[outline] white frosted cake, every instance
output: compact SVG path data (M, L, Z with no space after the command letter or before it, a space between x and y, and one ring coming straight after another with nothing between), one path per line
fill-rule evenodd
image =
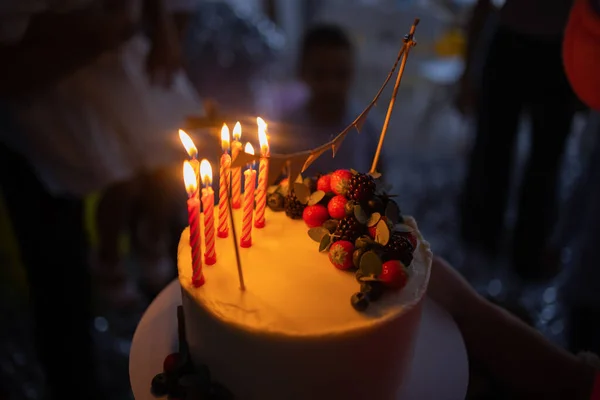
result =
M353 185L342 187L327 179L327 187L335 191L327 198L317 193L297 210L293 207L308 200L298 190L281 192L276 188L270 192L269 206L286 212L266 211L266 227L252 230L253 246L240 251L246 289L240 291L234 246L231 237L216 240L217 263L203 268L206 283L200 287L193 287L189 229L184 230L179 244L178 263L185 319L185 331L192 362L208 366L213 379L227 387L237 399L395 399L411 361L415 336L420 320L422 300L426 292L432 256L428 243L421 236L413 219L405 216L395 225L385 217L389 212L372 212L382 204L368 203L357 187L362 187L361 178L356 178ZM360 232L353 230L341 215L328 235L317 225L340 213L336 206L348 209L348 218L356 218L363 224ZM389 257L397 248L398 235L409 235L411 239L398 242L407 243L412 256ZM403 279L386 279L388 265L402 265ZM359 236L382 251L369 251L369 257L365 256ZM234 216L239 237L242 211L235 211ZM382 293L369 292L375 285L387 286ZM364 261L375 254L382 263ZM321 203L328 211L322 216ZM304 220L297 218L301 208ZM346 199L335 196L339 191ZM280 203L285 197L285 207ZM393 233L397 226L400 233ZM378 273L370 273L373 267Z

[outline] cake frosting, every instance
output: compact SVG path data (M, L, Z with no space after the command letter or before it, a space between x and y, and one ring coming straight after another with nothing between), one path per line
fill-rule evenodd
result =
M432 256L429 245L420 235L414 219L405 216L404 223L412 227L418 239L410 266L408 282L402 290L388 292L363 312L356 311L350 304L350 295L357 291L358 284L354 274L334 268L307 234L308 228L302 220L291 220L283 213L266 210L266 228L253 230L253 246L240 251L246 289L240 290L233 242L231 238L216 240L217 264L203 267L206 284L198 288L192 285L191 253L189 243L189 227L182 232L178 254L179 279L182 287L182 302L186 323L186 335L192 361L209 367L214 378L229 388L237 399L324 399L341 398L364 399L392 399L396 397L412 357L413 343L420 319L422 299L426 291ZM241 212L233 211L236 221L241 221Z

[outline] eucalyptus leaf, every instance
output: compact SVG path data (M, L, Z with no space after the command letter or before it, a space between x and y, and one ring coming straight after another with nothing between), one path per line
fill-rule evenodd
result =
M324 236L329 234L329 232L326 228L322 227L316 227L309 229L308 234L310 238L316 242L320 243L323 237Z
M387 204L385 211L385 216L394 224L395 224L399 223L400 219L400 210L398 206L395 202L390 200Z
M382 281L375 275L362 275L359 279L359 281L364 282L373 282Z
M326 194L324 191L318 190L311 194L308 201L308 205L314 205L318 203L324 198Z
M308 187L302 183L300 183L296 182L295 184L294 182L294 192L299 202L303 204L307 204L308 201L310 196L310 191Z
M414 229L408 225L404 224L396 224L394 228L395 231L405 233L409 233L414 231Z
M366 224L369 219L369 218L365 212L360 205L356 205L355 207L354 205L354 213L355 217L359 223L364 224Z
M359 172L353 169L350 169L350 171L353 175L357 175Z
M361 258L360 266L360 270L364 276L373 276L371 275L378 276L382 271L382 261L376 253L372 251L367 251Z
M289 194L289 185L287 184L283 184L285 185L280 185L278 191L281 195L285 197L286 196Z
M276 192L279 188L279 185L271 185L273 186L269 186L267 190L267 194L272 194Z
M300 174L298 174L298 176L295 182L295 183L299 183L303 184L304 181L302 175Z
M381 219L382 215L379 213L376 212L372 214L371 215L369 219L366 224L369 227L375 226Z
M386 221L382 220L380 220L376 226L376 234L375 241L383 246L387 245L388 242L390 237L390 231Z
M320 252L327 251L331 245L331 237L328 233L327 235L323 236L320 242L319 251Z

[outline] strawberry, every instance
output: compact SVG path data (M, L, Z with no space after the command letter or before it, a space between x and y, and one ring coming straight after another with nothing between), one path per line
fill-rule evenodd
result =
M332 198L329 202L327 206L328 211L330 216L335 219L341 219L346 216L346 212L345 207L348 201L345 196L341 195L337 195Z
M340 195L346 195L348 191L350 180L353 175L349 170L337 170L331 174L330 181L331 189L335 194Z
M331 192L331 176L329 175L323 175L318 179L317 184L317 190L320 190L326 193Z
M351 242L347 241L337 241L331 245L329 252L329 258L332 264L338 269L345 270L353 267L353 262L352 255L353 257L354 246Z
M408 275L406 267L398 260L390 260L383 263L381 275L380 273L379 278L384 284L384 285L393 289L402 289L406 284L408 280Z
M319 227L326 221L330 218L326 207L322 205L316 204L318 205L307 206L304 210L302 216L303 220L309 228Z

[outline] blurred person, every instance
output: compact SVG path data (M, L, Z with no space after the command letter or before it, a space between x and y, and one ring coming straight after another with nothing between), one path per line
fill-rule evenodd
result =
M531 147L518 197L518 214L513 239L513 269L524 280L544 279L548 273L544 267L544 249L556 216L558 175L562 155L576 109L576 99L564 73L561 56L562 38L572 0L562 0L548 3L540 0L507 0L498 12L497 22L483 66L480 89L476 96L461 94L463 111L468 104L464 99L475 99L476 136L470 159L461 205L462 219L462 235L466 242L481 249L491 256L496 256L504 231L504 218L510 189L512 164L516 150L516 139L522 114L527 111L531 121ZM477 38L485 26L485 18L494 8L491 0L479 0L471 24L471 42ZM463 91L472 89L466 76L462 85Z
M102 53L117 48L135 32L135 22L121 9L101 13L78 9L56 14L41 2L20 1L4 3L0 9L0 126L0 184L20 248L22 261L26 268L35 325L35 338L38 355L46 374L46 382L52 399L60 399L70 392L87 399L104 399L95 382L95 368L91 330L90 274L87 265L87 246L83 223L83 207L81 197L52 193L34 170L32 159L37 149L25 139L25 133L19 126L12 109L15 100L51 87L78 69L90 63ZM13 150L17 142L22 142L24 151L30 145L29 159Z
M435 256L432 265L428 291L428 295L447 311L454 319L462 335L466 347L470 365L475 365L482 370L500 387L507 391L511 399L519 398L584 400L597 399L600 394L600 361L597 356L589 353L583 353L576 357L548 341L543 335L503 309L481 297L459 273L443 259Z
M565 34L563 53L565 67L568 79L579 98L595 111L589 117L588 128L595 136L595 143L589 159L567 203L553 242L555 250L568 245L571 249L570 267L563 292L568 314L567 336L571 350L576 351L589 350L600 354L600 276L598 272L598 247L600 243L600 59L600 0L577 0L572 10Z
M308 30L303 38L299 58L299 79L308 87L309 94L306 100L300 106L283 117L283 129L289 129L289 133L285 136L285 143L273 141L273 152L296 152L315 148L331 140L357 118L366 106L357 106L350 95L355 69L355 49L348 35L339 27L332 25L317 25ZM377 146L380 132L372 123L374 111L372 110L369 117L358 133L353 129L349 132L334 159L327 151L309 167L306 174L325 173L342 168L352 168L360 172L366 172L370 170Z

